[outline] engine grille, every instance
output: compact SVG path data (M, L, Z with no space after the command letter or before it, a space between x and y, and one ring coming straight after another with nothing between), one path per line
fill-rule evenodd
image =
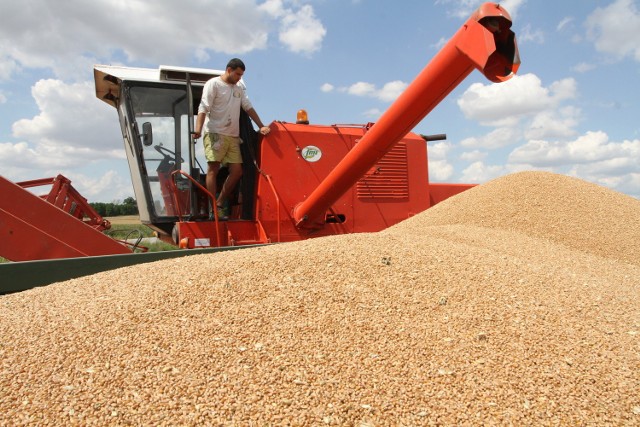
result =
M407 148L406 143L400 142L393 147L368 173L356 183L356 194L358 199L366 200L379 199L408 199L409 195L409 188L407 162Z

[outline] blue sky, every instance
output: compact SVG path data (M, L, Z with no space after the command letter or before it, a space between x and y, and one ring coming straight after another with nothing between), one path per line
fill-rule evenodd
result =
M187 0L129 1L105 0L27 0L19 2L0 0L0 174L15 182L64 174L90 202L110 202L134 196L115 110L94 97L93 64L107 64L157 68L159 64L222 69L230 57L239 56L248 64L245 79L251 100L263 121L295 121L296 110L306 108L311 122L321 124L374 122L482 2L473 0L404 1L357 0ZM447 133L447 140L428 144L431 181L481 183L519 170L547 170L580 178L640 198L640 123L638 119L640 87L640 9L638 0L602 0L560 1L509 0L500 3L511 13L522 61L518 76L505 83L492 84L475 70L413 130L422 134Z

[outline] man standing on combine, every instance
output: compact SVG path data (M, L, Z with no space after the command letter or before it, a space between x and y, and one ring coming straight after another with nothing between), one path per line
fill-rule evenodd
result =
M248 98L244 84L240 81L245 71L245 64L239 58L233 58L227 64L225 73L221 76L212 78L205 83L198 111L194 135L196 139L200 138L205 124L203 144L208 167L206 182L207 189L215 198L216 192L216 179L222 163L228 164L229 174L217 198L216 203L219 219L228 219L228 213L224 207L226 201L236 186L242 175L242 158L240 148L241 141L239 128L240 108L242 108L259 128L261 135L267 135L271 129L263 124Z

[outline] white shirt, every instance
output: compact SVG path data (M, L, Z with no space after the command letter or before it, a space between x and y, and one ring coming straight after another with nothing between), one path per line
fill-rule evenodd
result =
M199 106L198 113L206 113L206 119L204 124L205 132L225 135L239 137L239 116L241 107L246 111L252 108L252 104L247 97L245 84L241 81L233 85L224 82L220 77L215 77L207 81L204 86L201 101Z

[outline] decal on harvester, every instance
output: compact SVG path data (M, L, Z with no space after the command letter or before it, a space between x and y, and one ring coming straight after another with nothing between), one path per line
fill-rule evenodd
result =
M197 238L195 239L194 240L194 247L210 247L211 245L210 239L208 238Z
M307 146L302 149L301 154L301 155L303 159L309 162L317 162L322 157L322 153L320 149L318 147L314 146Z

